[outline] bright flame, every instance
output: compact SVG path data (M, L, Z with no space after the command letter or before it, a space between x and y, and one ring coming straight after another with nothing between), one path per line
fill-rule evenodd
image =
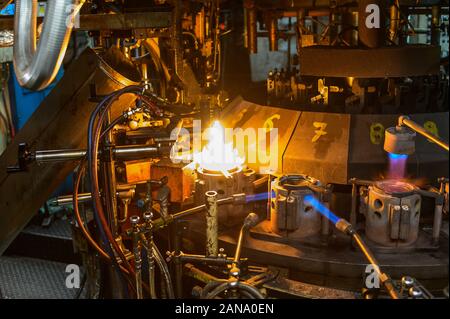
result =
M237 168L241 168L245 162L245 158L239 156L237 149L233 147L233 142L226 139L225 129L223 127L218 121L215 121L212 127L207 130L206 134L209 142L202 150L201 152L194 152L192 163L187 166L187 168L194 169L202 169L210 171L220 172L227 177L231 177L230 172L231 171Z
M389 153L389 171L388 175L389 179L404 179L406 176L406 171L407 165L408 155Z

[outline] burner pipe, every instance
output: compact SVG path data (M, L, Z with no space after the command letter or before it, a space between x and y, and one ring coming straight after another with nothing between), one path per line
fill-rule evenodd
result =
M398 125L400 126L404 126L408 127L414 131L415 132L421 135L430 140L442 148L444 148L448 153L449 149L449 144L438 137L428 131L423 127L410 119L409 117L405 116L400 116L399 119Z
M305 203L309 205L313 205L317 211L330 220L335 226L338 230L352 237L364 255L371 265L373 265L375 270L378 274L379 278L392 299L399 299L400 297L394 286L391 278L385 273L380 270L379 264L375 257L369 248L360 236L349 222L342 218L338 217L328 209L313 196L309 195L305 197Z
M259 216L254 213L250 213L245 219L240 231L238 240L236 246L235 256L234 257L233 262L230 268L230 276L237 278L240 276L240 268L242 247L244 242L245 236L248 233L249 229L257 225L259 221Z

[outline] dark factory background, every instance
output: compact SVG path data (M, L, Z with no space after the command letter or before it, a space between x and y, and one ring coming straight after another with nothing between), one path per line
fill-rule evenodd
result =
M0 1L0 52L2 96L0 100L0 299L317 299L419 299L448 298L448 245L449 137L448 0L30 0Z

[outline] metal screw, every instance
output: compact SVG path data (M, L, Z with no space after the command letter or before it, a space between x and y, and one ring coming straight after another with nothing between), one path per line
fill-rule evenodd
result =
M411 297L415 299L418 299L423 297L423 295L422 291L415 287L411 287L409 291L410 298Z
M407 289L411 288L412 286L413 288L414 282L415 282L413 278L409 276L404 276L406 277L403 277L401 281L402 283L402 287L406 288Z
M153 213L151 212L146 212L144 213L143 214L143 218L145 222L151 222L151 221L153 217Z
M238 277L240 274L240 269L236 267L232 268L230 271L230 275L234 277Z
M141 217L134 215L136 216L132 216L130 217L130 221L132 225L133 226L137 226L139 224L140 218Z

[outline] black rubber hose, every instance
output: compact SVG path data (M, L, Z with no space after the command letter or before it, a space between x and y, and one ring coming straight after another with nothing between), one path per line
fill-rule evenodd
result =
M78 193L78 189L82 174L83 174L86 161L84 159L80 162L78 172L76 171L73 186L73 201L74 213L78 221L81 232L85 235L86 239L99 254L103 257L109 257L109 259L112 264L114 270L121 270L117 272L117 273L121 281L124 291L124 296L128 299L128 286L126 282L128 279L122 271L129 271L118 264L116 258L112 259L111 256L113 253L110 246L108 245L106 253L103 249L102 250L94 240L92 236L89 232L88 227L84 225L79 212L77 199Z
M113 261L117 264L113 251L114 249L121 259L125 267L133 274L133 270L117 243L114 239L108 227L99 195L98 175L97 164L97 154L100 137L105 134L106 131L101 130L103 125L104 119L111 106L121 95L129 93L137 95L144 99L150 108L156 113L160 113L160 110L151 102L142 96L143 90L141 86L129 86L117 91L103 99L96 107L92 113L89 120L88 135L88 147L87 154L89 171L92 185L94 216L99 228L101 236L108 253ZM107 129L113 129L110 125ZM116 266L117 271L120 270Z
M175 299L175 297L173 285L171 277L170 272L167 265L164 260L163 256L154 243L153 242L152 247L153 251L156 262L158 265L165 280L169 299Z
M211 293L210 292L206 298L207 299L213 299L225 291L229 289L234 289L243 290L255 298L253 299L265 299L265 297L261 294L259 290L252 286L244 283L242 282L225 282L216 287Z
M207 284L205 286L202 290L201 296L199 296L203 299L207 298L208 294L214 289L220 285L224 283L227 283L228 281L224 279L225 280L217 281L211 281Z
M92 113L89 121L88 136L88 152L87 150L89 172L93 186L96 184L93 181L97 171L97 164L93 158L96 157L98 142L100 136L100 132L104 117L112 103L120 96L127 93L141 92L142 88L138 86L129 86L117 91L103 99L96 107ZM109 237L106 232L106 230L103 226L102 218L100 215L100 209L96 200L93 200L94 216L99 228L102 239L107 247L111 246L116 247L115 243L110 242ZM117 251L125 266L130 270L132 270L128 262L121 252ZM92 192L94 197L98 196L99 190L97 187L93 187ZM107 253L110 253L111 259L115 259L115 256L109 248ZM97 121L96 120L99 114L100 115Z

